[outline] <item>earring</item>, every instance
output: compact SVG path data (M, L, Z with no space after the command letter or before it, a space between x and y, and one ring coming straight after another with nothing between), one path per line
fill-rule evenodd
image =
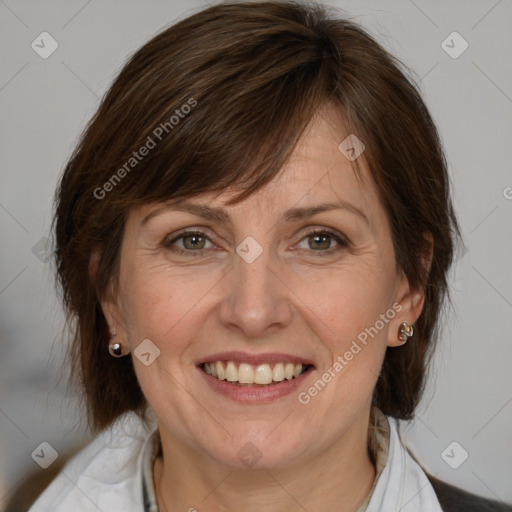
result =
M405 322L400 325L398 333L398 338L402 341L402 345L403 345L407 342L409 338L413 336L414 332L414 330L413 325L412 325Z
M114 343L109 344L108 349L111 356L116 358L120 358L124 356L126 354L123 354L122 344L118 342ZM111 339L115 338L118 335L114 332L112 332L111 335Z

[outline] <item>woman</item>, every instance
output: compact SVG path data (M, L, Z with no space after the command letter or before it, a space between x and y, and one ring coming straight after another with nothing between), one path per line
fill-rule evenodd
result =
M411 419L423 389L425 370L436 340L438 316L447 293L447 276L459 230L451 203L446 164L437 131L420 96L394 59L355 23L334 17L319 6L287 2L220 4L193 15L153 38L130 59L108 92L66 168L57 194L55 219L57 272L74 330L72 361L86 400L91 426L99 435L67 465L34 505L32 511L96 510L113 511L321 510L368 511L512 510L508 506L469 495L426 474L400 442L397 419Z

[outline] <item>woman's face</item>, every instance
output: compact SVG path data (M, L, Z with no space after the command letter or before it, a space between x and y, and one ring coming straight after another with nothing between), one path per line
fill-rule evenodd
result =
M348 136L332 113L315 117L290 160L273 182L236 206L224 206L231 193L198 195L179 205L150 204L131 210L122 243L119 288L115 306L107 302L102 305L109 321L114 316L119 339L130 347L137 376L146 398L156 414L163 442L179 446L205 463L219 463L234 467L278 468L310 461L343 442L365 439L371 398L387 345L400 345L396 332L403 321L414 323L422 308L422 296L410 291L407 281L396 269L389 223L366 168L361 182L357 180L350 163L337 146ZM230 381L207 374L203 363L218 361ZM298 363L310 365L306 372L289 380L285 370L299 372ZM250 384L256 374L258 381L272 384Z

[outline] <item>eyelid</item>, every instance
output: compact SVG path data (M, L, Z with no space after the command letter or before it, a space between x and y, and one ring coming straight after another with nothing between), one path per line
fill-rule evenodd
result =
M329 234L340 239L348 244L350 241L344 234L327 227L319 225L309 225L301 229L301 238L298 239L299 243L304 237L312 235L316 233L322 233ZM212 239L211 233L213 233L210 228L203 226L188 226L170 234L166 234L163 240L164 242L169 241L173 241L181 236L185 234L191 234L195 233L207 235L210 240Z
M211 233L213 232L205 226L191 226L179 230L170 234L165 235L163 242L164 245L169 245L176 240L186 235L191 235L195 234L202 235L213 243Z
M316 233L314 232L329 234L333 236L341 239L349 243L349 239L345 234L333 228L328 227L323 225L308 225L301 230L302 234L300 239L301 241L304 237Z

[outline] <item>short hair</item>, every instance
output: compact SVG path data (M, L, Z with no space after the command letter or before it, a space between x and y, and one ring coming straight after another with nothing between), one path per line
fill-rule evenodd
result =
M306 127L320 107L331 104L349 130L365 144L364 158L389 220L397 267L402 271L413 288L425 290L424 308L416 323L413 341L397 350L388 348L373 394L373 403L392 418L411 419L423 392L426 370L438 335L441 307L448 296L447 275L460 232L451 202L446 161L438 132L414 81L407 75L408 68L379 44L360 25L319 4L286 1L221 3L196 13L159 33L131 56L104 97L65 168L55 198L55 254L57 277L73 336L70 351L72 370L83 392L90 426L95 430L105 428L126 411L135 411L144 419L148 405L137 380L131 357L113 359L107 350L109 331L100 303L111 282L117 287L121 241L128 212L135 205L230 189L240 193L227 204L237 204L273 179L288 159ZM100 253L96 274L90 277L88 270L92 251ZM432 234L433 250L430 270L423 264L430 248L424 234ZM133 154L146 146L144 159Z

